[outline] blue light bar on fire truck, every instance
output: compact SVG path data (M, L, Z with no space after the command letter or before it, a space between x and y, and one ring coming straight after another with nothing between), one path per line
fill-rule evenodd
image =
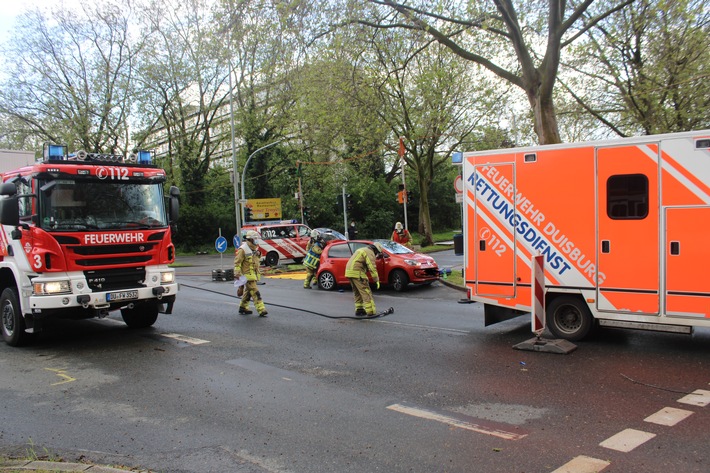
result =
M43 146L43 156L44 160L55 161L60 160L64 160L66 154L66 145L58 145L46 143Z

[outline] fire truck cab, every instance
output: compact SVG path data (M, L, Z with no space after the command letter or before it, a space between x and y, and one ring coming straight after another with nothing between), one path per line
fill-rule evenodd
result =
M41 331L43 322L50 318L75 318L105 317L111 311L120 310L124 321L129 327L145 327L154 324L159 313L171 313L178 288L173 269L168 266L176 258L171 236L178 214L178 189L171 186L168 197L164 196L165 171L152 164L150 152L140 152L127 158L122 156L79 152L69 155L65 146L45 145L42 159L34 164L3 173L0 183L0 308L2 337L9 344L15 346L24 344L32 334Z

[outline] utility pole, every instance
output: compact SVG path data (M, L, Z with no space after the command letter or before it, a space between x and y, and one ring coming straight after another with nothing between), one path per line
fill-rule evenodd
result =
M402 135L399 139L399 154L401 169L402 182L405 194L404 195L403 203L404 217L404 228L408 230L407 205L408 196L408 192L406 187L405 176L405 166L406 168L405 153L404 138Z
M346 190L346 186L347 185L343 184L342 189L342 201L343 207L344 223L345 235L348 240L350 239L347 222L348 221L347 216L347 211Z

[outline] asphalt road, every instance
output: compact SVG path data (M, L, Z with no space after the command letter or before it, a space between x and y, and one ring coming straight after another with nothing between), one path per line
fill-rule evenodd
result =
M375 293L377 308L395 307L395 314L372 321L331 318L353 314L352 292L304 290L299 279L269 278L261 288L270 317L239 316L232 283L211 281L211 270L232 262L227 257L182 258L194 265L177 269L181 289L173 315L161 315L153 329L129 331L115 315L105 320L55 322L34 346L19 349L0 345L0 393L3 403L0 425L0 452L53 451L71 460L81 457L98 463L134 466L164 472L498 472L708 472L707 427L710 423L710 330L691 336L605 330L567 355L520 351L511 347L531 337L528 320L518 319L484 329L480 305L458 303L463 293L438 283L399 294L385 289Z

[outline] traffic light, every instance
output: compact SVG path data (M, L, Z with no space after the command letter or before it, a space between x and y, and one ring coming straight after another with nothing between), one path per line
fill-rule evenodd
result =
M347 210L353 210L354 205L353 204L352 196L349 194L346 195Z
M252 221L252 209L249 207L244 207L244 221L247 222Z
M303 207L303 212L304 218L308 218L308 217L310 213L310 208L308 206L304 206L306 207Z
M406 192L404 184L399 184L397 195L397 200L399 204L403 204L405 201L406 196Z
M412 199L412 191L406 191L406 199L407 203L411 203Z

